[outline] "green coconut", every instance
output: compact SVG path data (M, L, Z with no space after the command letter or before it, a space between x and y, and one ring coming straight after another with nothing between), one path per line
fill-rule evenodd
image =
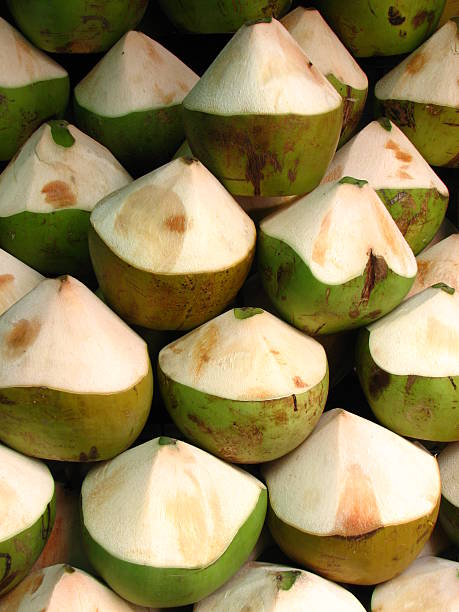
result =
M121 452L132 444L141 431L149 413L152 396L152 371L145 342L130 329L84 285L70 276L43 281L0 317L0 350L2 357L2 367L0 371L0 440L23 453L37 457L67 461L90 461L107 459Z
M274 196L297 195L310 191L319 183L336 149L342 124L343 114L342 98L329 82L309 60L294 39L278 21L269 19L241 27L217 57L183 101L183 115L186 137L193 152L233 195L248 196Z
M387 56L408 53L414 50L434 31L442 13L445 4L445 0L383 0L354 0L351 6L346 5L340 0L320 0L317 4L332 28L356 57L367 57L377 55Z
M436 459L426 451L384 428L356 415L337 408L325 413L312 433L298 448L284 457L263 466L270 502L268 524L274 538L282 550L292 559L335 581L356 584L375 584L388 580L405 569L416 557L430 536L437 518L441 494L440 475Z
M197 159L180 157L139 179L100 202L92 213L89 237L90 253L98 281L108 304L128 323L156 330L189 330L221 313L236 295L249 272L255 249L256 233L254 224L217 180Z
M459 415L457 410L459 378L459 293L449 286L440 283L422 291L404 302L384 318L361 330L357 341L356 364L360 383L375 416L385 426L401 435L426 440L446 442L459 440Z
M340 181L322 185L284 210L275 213L261 222L258 243L258 267L265 290L281 316L296 327L312 335L333 333L362 326L392 310L403 298L410 289L416 274L416 263L414 255L385 207L375 192L365 181L344 177Z
M439 455L438 460L442 483L442 498L439 518L441 523L447 534L456 545L459 546L459 441L448 445Z
M317 10L298 7L280 21L297 42L311 61L327 78L343 98L343 124L338 147L342 146L355 133L365 106L368 90L368 79L357 63Z
M458 22L449 21L414 52L376 83L375 94L378 111L391 119L408 137L428 163L436 166L459 167L459 83L457 77L459 70L459 57L457 50L459 45Z
M246 561L260 534L266 514L267 494L265 486L250 474L231 466L207 453L183 442L161 437L129 450L107 463L92 470L83 482L82 499L83 540L91 563L111 588L124 598L140 605L164 607L187 605L205 597L225 583Z
M131 178L107 149L73 126L63 121L52 121L43 125L34 133L0 176L0 245L11 254L45 274L54 275L67 273L83 278L89 277L92 271L87 238L90 213L100 199L131 182Z
M294 449L309 435L317 423L326 403L328 388L328 367L325 351L319 343L259 308L244 307L231 310L210 321L164 348L159 354L158 365L159 384L164 402L177 427L194 443L215 455L234 463L259 463L280 457Z
M373 121L362 130L345 146L337 152L321 182L324 183L336 180L344 176L355 176L366 179L376 191L395 221L398 227L415 254L425 248L433 238L440 227L447 209L449 194L446 186L422 157L410 141L396 125L386 118Z
M4 251L0 249L0 315L4 313L11 306L39 284L44 278L43 276L19 260Z
M83 0L28 0L7 0L8 6L16 22L25 35L38 47L48 52L65 53L99 53L107 50L127 31L134 28L140 21L147 8L148 0L104 0L96 2L89 2Z
M11 590L27 575L46 543L53 526L56 506L53 478L48 468L41 462L24 456L0 444L0 596ZM12 609L2 607L2 600L0 600L0 610Z
M19 148L42 122L51 117L63 113L67 105L69 94L69 78L66 70L33 46L5 20L0 17L0 161L10 160Z
M182 121L182 100L200 78L176 57L161 45L140 32L130 31L116 44L74 89L74 108L77 125L96 140L106 146L125 167L138 176L168 161L185 137Z
M417 257L418 272L414 283L407 297L410 297L435 284L440 283L444 283L459 292L459 234L453 234L448 237L420 253Z

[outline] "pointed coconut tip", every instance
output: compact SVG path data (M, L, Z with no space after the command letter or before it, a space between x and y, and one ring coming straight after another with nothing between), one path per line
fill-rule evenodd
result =
M420 253L417 257L418 272L414 283L410 292L407 297L407 299L437 283L442 282L459 292L459 234L455 233Z
M5 251L0 248L0 316L11 306L39 284L45 277Z
M442 482L442 493L445 498L456 507L459 507L459 442L455 442L448 445L438 456L438 460Z

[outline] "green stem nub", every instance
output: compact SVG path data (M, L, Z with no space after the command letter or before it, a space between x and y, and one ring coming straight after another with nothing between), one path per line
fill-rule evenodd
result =
M241 320L249 318L258 314L262 314L264 311L263 309L255 307L243 307L241 308L236 308L233 310L235 318Z
M177 441L176 439L171 438L167 436L161 436L158 441L158 444L161 445L175 445Z
M294 570L292 571L288 571L280 572L276 575L277 585L280 590L288 591L294 584L296 580L301 573L299 570Z
M380 117L378 120L379 123L385 130L390 132L392 129L392 125L390 119L387 117Z
M451 295L453 295L455 292L455 288L452 287L442 282L432 285L432 288L439 289L440 289Z
M367 180L352 178L354 177L345 176L347 177L344 177L339 180L339 184L349 184L354 185L360 188L361 188L369 182Z
M61 120L52 120L48 122L49 127L50 125L52 137L55 143L66 148L70 147L74 144L75 140L68 128L68 122Z
M272 21L272 16L266 16L268 17L264 17L252 20L245 22L244 26L248 27L261 23L271 23Z

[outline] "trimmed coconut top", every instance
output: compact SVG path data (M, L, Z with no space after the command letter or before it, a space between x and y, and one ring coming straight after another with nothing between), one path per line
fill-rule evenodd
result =
M400 100L407 100L420 103L447 106L455 108L459 108L459 83L458 79L459 69L459 42L458 25L453 21L448 21L427 40L397 66L377 82L375 86L375 97L381 100L391 99Z
M388 119L385 118L371 122L347 143L337 151L321 183L328 183L339 179L344 176L354 176L367 180L375 190L384 189L413 189L418 188L435 189L443 195L448 196L448 189L402 131Z
M92 226L103 241L117 256L136 268L159 274L178 274L211 272L226 269L244 260L255 246L256 232L254 224L214 176L195 158L178 158L144 176L100 202L91 215Z
M355 596L342 587L310 572L286 566L268 563L250 562L243 566L239 572L219 589L193 607L195 612L245 612L250 611L289 612L304 612L308 610L319 610L323 612L361 612L365 610Z
M37 82L69 77L67 71L58 64L32 45L14 28L4 19L0 17L0 87L9 88L17 88L26 86Z
M101 60L75 88L74 93L78 104L98 115L106 117L118 117L135 112L167 107L179 104L200 78L196 74L174 55L157 42L140 32L130 31L121 38L106 54Z
M300 47L278 20L271 20L242 26L227 44L184 100L184 107L191 110L222 115L245 114L253 113L262 114L280 114L293 113L303 115L314 115L329 112L340 107L343 99L324 76L309 60Z
M310 269L313 274L320 282L332 285L343 284L363 274L371 257L383 258L390 270L403 277L414 277L416 273L416 260L411 250L390 214L374 190L364 182L345 177L341 181L322 185L287 208L271 215L260 223L260 228L265 234L282 241L292 248Z
M414 611L437 612L457 612L459 608L459 562L449 560L437 557L429 556L416 560L401 574L383 584L378 585L374 590L371 602L371 611L376 612Z
M442 493L445 498L456 507L459 507L459 442L455 442L447 445L439 455L438 460L442 483Z
M435 284L441 282L459 291L459 234L454 234L435 244L430 248L425 250L417 256L418 272L408 297L410 297Z
M167 438L157 438L129 450L89 472L82 485L82 508L84 524L91 537L110 554L125 561L162 568L204 568L217 561L226 550L256 507L264 485L248 473L236 468L189 444Z
M368 90L368 81L367 77L358 64L317 10L298 7L281 19L282 24L296 41L313 64L326 76L332 75L342 83L359 90Z
M159 355L159 365L164 374L175 381L204 393L234 400L255 401L279 398L306 392L322 381L327 372L327 358L322 345L260 308L233 308L162 349Z
M11 162L0 176L0 217L6 217L26 211L37 213L48 213L68 209L91 211L100 199L131 182L131 177L122 167L109 150L73 126L63 121L52 121L41 126L28 140L18 154Z
M68 276L55 279L45 279L0 317L0 350L2 366L0 370L0 388L15 387L44 387L77 393L112 393L127 390L139 382L147 375L150 365L145 342L135 333L82 283Z
M410 522L427 515L433 511L439 500L441 487L437 460L426 451L381 426L341 409L337 408L323 414L313 432L302 444L289 454L266 465L263 469L269 491L270 503L275 514L285 523L307 533L324 536L335 535L350 537L365 534L382 527Z
M0 542L7 540L32 526L44 513L54 494L54 480L48 468L44 463L21 454L0 444Z
M369 349L373 360L382 369L394 375L413 375L433 378L459 376L459 293L446 285L442 287L425 289L404 302L384 317L368 326L369 336ZM455 388L454 380L451 386Z
M7 309L35 287L45 278L42 275L5 251L0 248L0 315L4 313Z

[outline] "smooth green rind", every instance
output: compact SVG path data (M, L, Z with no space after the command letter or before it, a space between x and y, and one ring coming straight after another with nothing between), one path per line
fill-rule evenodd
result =
M244 401L232 400L205 393L173 380L164 373L158 364L158 381L165 406L176 425L192 442L226 461L249 464L270 461L285 455L304 441L315 427L324 409L328 393L329 379L328 368L322 381L305 392L276 399L253 401Z
M328 74L326 77L343 99L343 123L340 138L338 144L338 149L342 146L356 133L365 105L368 93L368 89L360 90L352 87L343 83L332 74Z
M88 557L94 567L112 589L125 599L139 605L158 607L173 607L191 604L209 595L235 574L248 558L256 543L264 522L267 506L267 491L262 489L256 506L246 521L239 530L229 546L219 559L208 567L195 569L173 568L160 568L127 562L112 555L93 539L84 525L84 516L82 511L83 541Z
M98 461L112 458L127 449L137 438L146 422L150 409L153 392L153 379L151 366L146 376L131 388L123 392L109 394L71 393L43 387L13 387L0 389L0 440L16 450L30 456L53 460L79 462Z
M98 235L91 225L89 231L89 245L91 257L97 279L108 304L128 323L156 330L189 330L220 314L237 294L249 272L255 248L243 260L232 267L220 271L195 274L154 274L135 268L114 254Z
M356 367L361 386L373 412L381 424L400 435L423 440L440 441L446 442L459 440L459 376L431 378L413 375L402 376L389 373L377 366L371 355L369 347L369 331L365 329L360 331L356 346Z
M459 548L459 508L450 502L443 496L442 497L440 507L439 520L444 530L452 542Z
M315 278L310 269L291 247L284 242L268 235L260 229L258 236L258 248L257 255L259 272L264 288L275 307L284 319L299 329L311 335L326 334L357 328L376 320L396 307L410 290L415 278L401 277L389 269L384 259L371 255L363 274L341 285L326 285Z
M8 7L19 27L36 46L49 52L66 53L93 53L106 51L127 31L134 28L140 21L147 8L148 0L100 0L96 3L85 0L19 0L7 0Z
M0 87L0 161L10 160L19 148L28 138L45 120L64 112L68 102L70 86L68 76L34 83L23 87L13 88Z
M445 0L379 0L354 0L351 8L339 0L320 0L316 5L331 27L351 51L355 57L369 57L375 55L395 55L409 53L415 49L434 32L443 10Z
M15 587L29 572L41 553L52 530L54 522L56 510L56 492L54 488L53 496L41 517L30 527L5 541L0 542L0 596L4 595Z
M294 114L273 115L255 114L223 116L194 111L184 108L183 115L186 137L193 153L220 181L233 195L250 196L270 196L297 195L312 191L320 182L336 150L342 125L343 106L324 114L307 116Z

